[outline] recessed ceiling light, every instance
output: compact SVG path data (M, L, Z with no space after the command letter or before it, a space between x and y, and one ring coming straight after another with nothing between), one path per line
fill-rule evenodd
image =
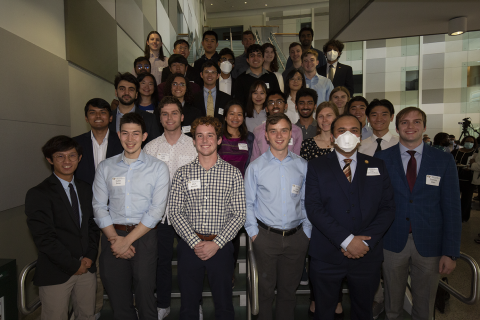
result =
M244 3L247 4L247 2Z
M214 3L210 4L213 5L213 4Z
M265 6L268 6L266 3Z

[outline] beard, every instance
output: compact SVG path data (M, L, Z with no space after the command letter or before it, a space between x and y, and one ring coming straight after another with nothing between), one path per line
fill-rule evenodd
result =
M129 102L126 101L122 98L124 97L117 97L120 103L123 105L129 106L133 104L134 103L134 99L130 99L132 100ZM127 97L131 98L130 96Z

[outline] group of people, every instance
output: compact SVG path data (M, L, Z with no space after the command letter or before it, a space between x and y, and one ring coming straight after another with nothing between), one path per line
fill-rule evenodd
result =
M432 318L439 273L452 273L459 255L461 226L460 189L455 158L422 142L427 120L425 113L414 106L402 110L395 116L396 137L388 130L396 111L388 99L368 101L362 96L353 97L352 69L338 62L344 45L334 39L325 44L324 53L311 47L314 31L306 27L299 32L300 43L292 43L286 71L279 75L274 46L257 45L250 30L243 33L244 54L236 58L228 47L217 53L218 39L213 31L204 32L202 44L206 53L190 67L188 63L189 43L178 39L172 57L164 57L160 35L154 31L147 36L145 56L134 60L134 73L118 73L114 82L116 99L111 103L96 97L85 104L85 120L92 130L76 137L55 136L41 148L54 173L49 178L28 191L25 202L27 222L39 252L34 282L39 287L43 319L66 319L71 296L76 319L99 319L105 287L116 319L164 319L170 312L174 242L177 238L178 282L181 295L180 319L202 319L202 290L206 271L214 302L216 319L234 319L232 289L240 242L238 233L243 226L252 241L258 268L259 319L271 319L274 298L276 319L294 319L295 293L301 279L307 255L312 303L308 311L317 319L337 319L342 317L342 285L346 280L352 303L352 319L371 319L383 304L388 319L401 319L409 269L412 281L413 319Z

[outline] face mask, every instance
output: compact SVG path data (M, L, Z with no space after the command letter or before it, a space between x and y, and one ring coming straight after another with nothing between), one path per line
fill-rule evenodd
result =
M473 148L474 144L475 143L469 142L465 142L464 144L464 148L469 149Z
M349 152L355 149L356 147L360 142L360 138L355 135L349 131L346 131L335 139L335 144L339 147L345 152Z
M233 68L232 64L228 61L223 61L220 66L221 71L225 74L229 74L232 70Z
M453 140L449 140L449 144L453 145L454 143L454 141Z
M331 50L327 52L327 59L330 61L335 61L338 57L338 52L334 50Z

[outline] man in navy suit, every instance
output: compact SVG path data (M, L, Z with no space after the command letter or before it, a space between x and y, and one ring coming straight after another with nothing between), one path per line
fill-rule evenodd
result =
M352 319L371 319L373 299L380 279L380 270L383 259L383 236L393 221L395 213L393 189L384 162L357 152L360 142L361 122L353 115L342 115L331 123L331 140L336 151L325 156L309 161L307 170L305 205L308 217L313 226L309 252L311 258L310 277L315 295L315 319L334 319L334 314L343 278L347 277L352 304Z
M323 47L324 52L327 60L326 64L320 67L318 73L332 81L334 87L342 86L347 88L350 92L350 96L353 97L354 91L353 71L351 66L346 65L338 62L344 48L344 44L337 40L329 40Z
M384 160L394 188L396 207L395 221L385 235L383 272L385 288L385 309L388 320L402 319L404 297L409 267L410 271L413 302L412 319L432 319L433 315L435 298L439 280L439 273L450 274L455 268L460 252L461 226L461 216L459 182L455 162L451 155L422 143L422 135L426 129L426 114L416 107L408 107L399 112L396 118L396 129L399 136L399 144L377 153L376 157Z

